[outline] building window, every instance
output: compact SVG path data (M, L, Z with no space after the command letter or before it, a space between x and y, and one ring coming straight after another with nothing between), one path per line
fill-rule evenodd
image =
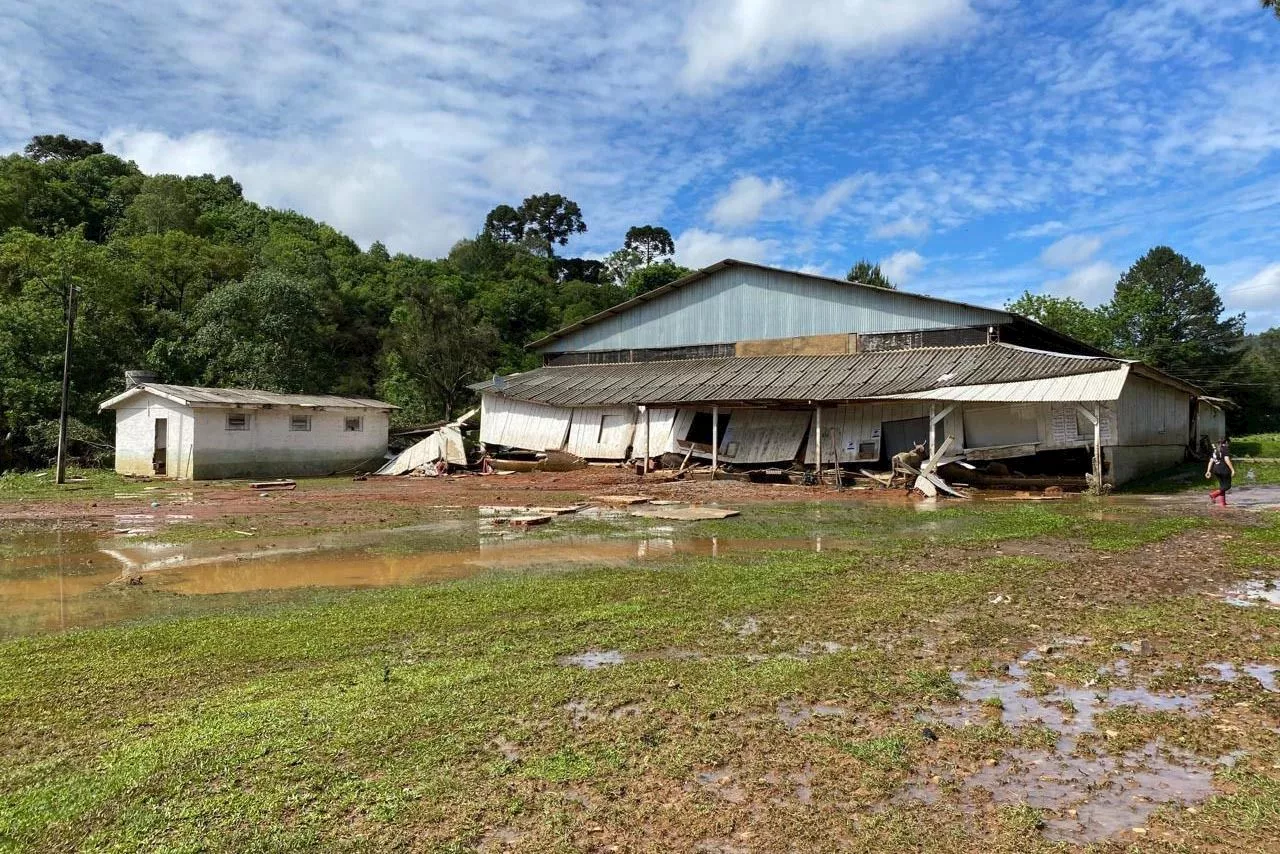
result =
M1077 438L1092 441L1094 434L1094 424L1078 409L1075 410Z
M308 414L296 414L290 416L290 431L299 432L307 432L311 430L311 416Z
M362 432L363 426L363 421L362 417L357 416L355 417L346 417L344 421L344 432Z
M250 416L246 413L229 413L226 417L226 430L231 431L248 431L250 428Z

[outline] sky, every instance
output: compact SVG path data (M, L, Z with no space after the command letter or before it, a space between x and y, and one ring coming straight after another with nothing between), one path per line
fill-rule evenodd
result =
M1122 271L1153 245L1169 245L1207 267L1231 312L1246 312L1251 332L1280 325L1280 23L1254 0L911 0L657 0L644 4L549 0L526 4L502 0L0 0L0 150L18 150L34 133L63 133L96 139L149 172L232 174L254 201L325 220L360 242L434 258L479 229L489 208L541 192L560 192L580 203L589 231L569 244L568 253L598 258L618 248L629 225L662 224L675 235L678 261L697 268L730 257L841 277L860 257L876 261L907 290L995 306L1028 291L1105 302Z

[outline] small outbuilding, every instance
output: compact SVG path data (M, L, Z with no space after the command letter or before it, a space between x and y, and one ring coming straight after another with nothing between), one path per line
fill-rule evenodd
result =
M283 394L258 390L195 387L133 381L125 392L103 402L99 408L116 412L115 470L122 474L204 480L224 478L313 476L378 469L387 453L390 412L398 408L384 401L331 395Z

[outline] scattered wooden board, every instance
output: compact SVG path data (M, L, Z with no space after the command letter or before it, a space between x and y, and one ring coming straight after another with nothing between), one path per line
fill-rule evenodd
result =
M498 525L506 525L518 528L527 528L547 524L551 522L554 517L549 515L520 515L522 516L500 517L493 519L493 524Z
M740 515L740 511L722 508L698 507L663 507L659 508L632 510L631 515L637 517L679 521L692 521L719 520Z
M602 495L593 497L592 501L605 504L620 506L628 506L650 502L653 499L649 496L633 495Z
M250 483L249 488L257 490L292 490L296 488L296 483L291 480L278 480L276 481L260 482Z

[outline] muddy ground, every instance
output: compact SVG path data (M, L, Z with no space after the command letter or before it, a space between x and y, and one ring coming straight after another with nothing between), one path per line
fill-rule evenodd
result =
M306 481L293 493L260 493L229 485L135 484L132 495L0 504L16 547L0 555L0 591L46 586L60 608L0 644L0 850L257 850L853 852L1280 851L1280 513L1211 509L1196 496L924 504L898 496L736 483L643 483L619 469L584 472L433 481ZM606 515L562 517L544 527L493 540L480 504L540 505L638 491L661 499L712 502L742 509L741 517L692 524ZM282 549L308 539L347 543L331 550L220 560L221 549ZM102 550L119 551L140 567L138 585L106 579ZM85 630L59 626L74 585L87 617ZM122 520L151 516L155 531L128 536L113 533Z

